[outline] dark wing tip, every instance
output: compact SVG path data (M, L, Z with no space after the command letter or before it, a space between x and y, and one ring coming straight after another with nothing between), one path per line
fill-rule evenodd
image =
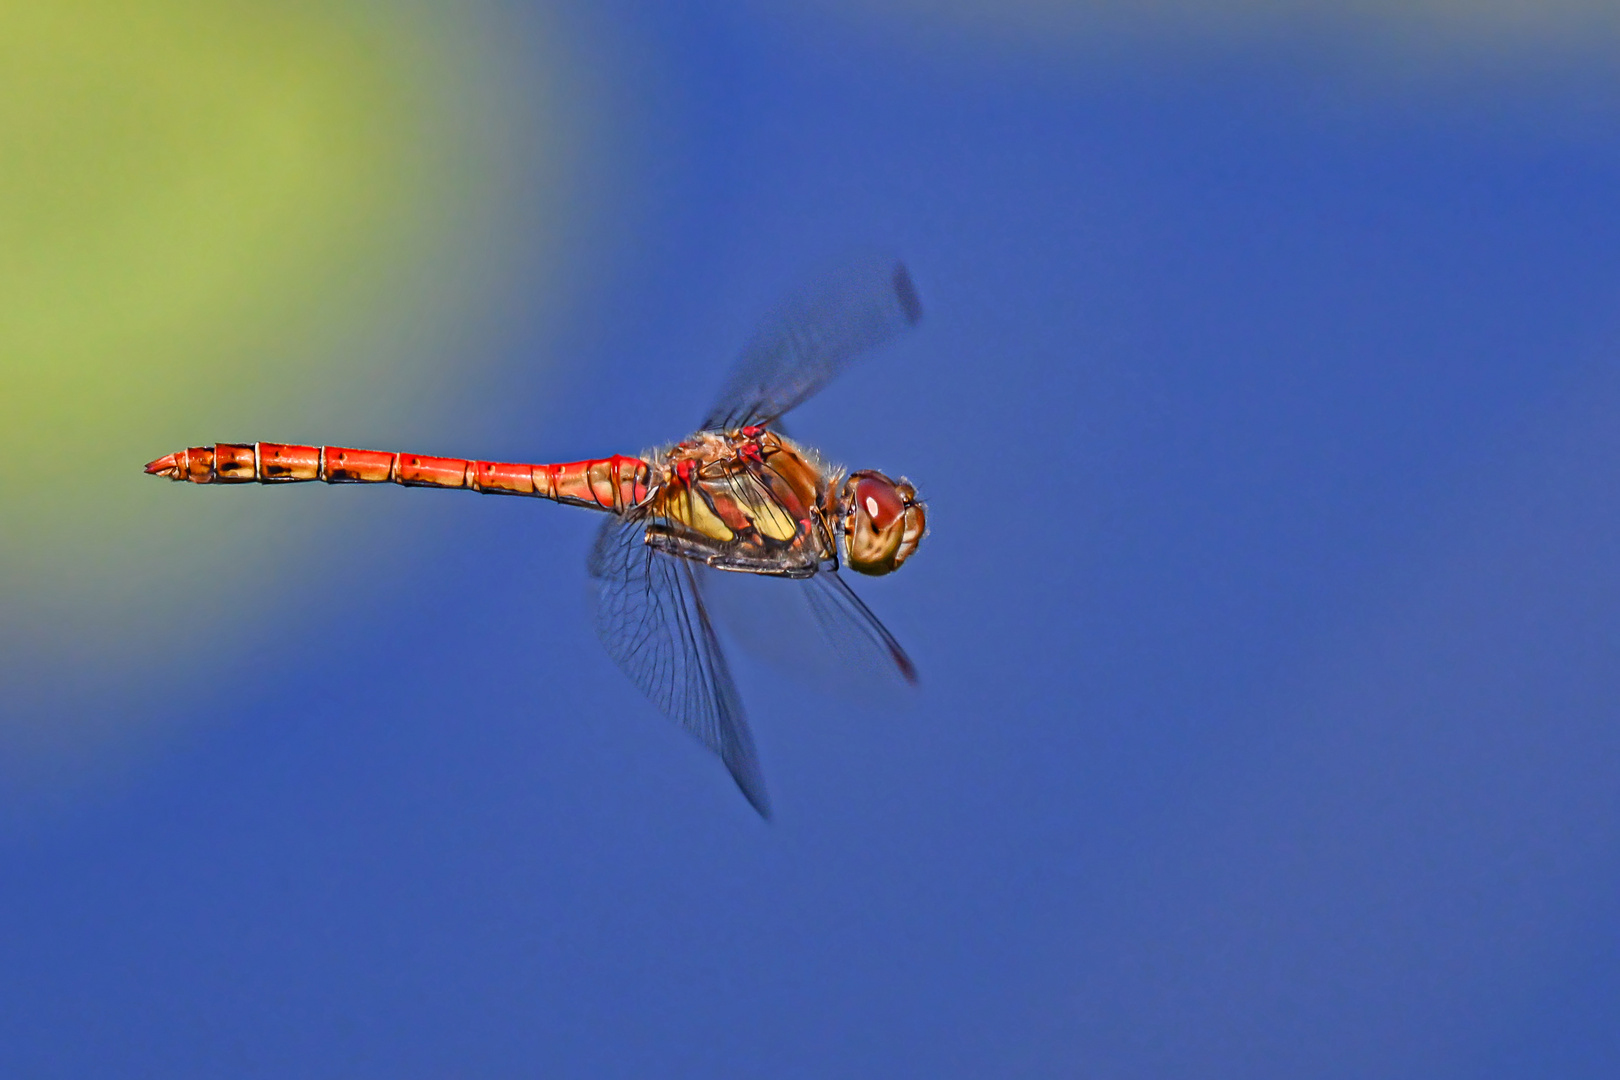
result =
M756 773L745 778L733 770L733 777L742 793L763 820L769 822L772 818L772 810L762 782Z
M912 686L919 686L919 677L916 667L908 655L895 643L891 643L890 648L891 658L907 683Z
M904 263L897 262L893 270L892 283L896 297L908 324L915 325L922 317L922 309L913 279Z

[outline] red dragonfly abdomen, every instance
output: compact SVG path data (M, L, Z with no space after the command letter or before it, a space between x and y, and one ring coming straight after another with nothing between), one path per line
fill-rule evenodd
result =
M651 469L645 460L621 455L561 464L503 463L334 447L263 443L218 445L181 450L147 464L146 473L199 484L256 482L266 484L312 481L331 483L395 483L408 486L466 489L478 492L529 496L621 513L646 499Z

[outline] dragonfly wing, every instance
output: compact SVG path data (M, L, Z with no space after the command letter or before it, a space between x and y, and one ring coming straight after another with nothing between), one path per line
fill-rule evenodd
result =
M915 666L898 642L835 570L825 569L801 582L802 592L825 638L842 659L854 670L886 672L896 674L913 686L919 681Z
M856 357L894 337L919 320L922 311L913 282L904 264L888 259L865 259L850 263L815 287L795 297L761 328L736 362L715 406L702 423L703 430L727 430L751 424L766 425L818 392Z
M776 668L781 673L811 688L856 696L866 704L895 701L893 693L901 684L917 682L915 667L897 642L839 576L823 567L813 577L796 579L699 568L698 580L712 621L742 650Z
M592 550L588 566L597 592L596 621L598 632L614 661L659 708L719 755L746 798L764 818L771 814L750 733L738 693L713 628L690 561L654 550L644 542L646 521L614 519L603 524Z

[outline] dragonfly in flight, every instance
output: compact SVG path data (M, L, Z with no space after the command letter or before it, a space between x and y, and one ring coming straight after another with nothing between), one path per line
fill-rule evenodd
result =
M857 358L916 323L922 311L913 282L903 263L870 261L854 264L791 301L759 331L742 353L697 432L679 443L650 452L555 464L524 464L269 442L191 447L147 463L146 473L197 484L321 482L396 484L537 497L608 513L587 560L596 591L596 627L611 657L657 706L716 753L754 809L769 818L769 804L743 706L710 617L710 570L767 576L796 583L816 621L839 650L916 683L916 669L900 645L838 573L842 566L866 575L890 574L912 556L926 530L925 507L911 484L874 470L846 472L784 433L779 418L820 390Z

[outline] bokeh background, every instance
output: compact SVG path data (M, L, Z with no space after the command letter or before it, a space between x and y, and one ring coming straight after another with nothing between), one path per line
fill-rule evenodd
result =
M1614 1077L1620 1066L1620 208L1620 17L1610 3L931 1L703 2L0 2L0 1066L3 1076L1219 1076ZM904 572L862 588L922 668L916 695L878 703L738 657L777 819L758 820L713 759L642 700L593 640L581 564L595 520L550 504L388 488L194 489L141 476L142 462L183 445L264 438L533 461L632 451L686 433L757 319L809 269L854 246L903 252L923 291L924 323L800 410L794 431L841 461L909 475L929 499L933 532Z

